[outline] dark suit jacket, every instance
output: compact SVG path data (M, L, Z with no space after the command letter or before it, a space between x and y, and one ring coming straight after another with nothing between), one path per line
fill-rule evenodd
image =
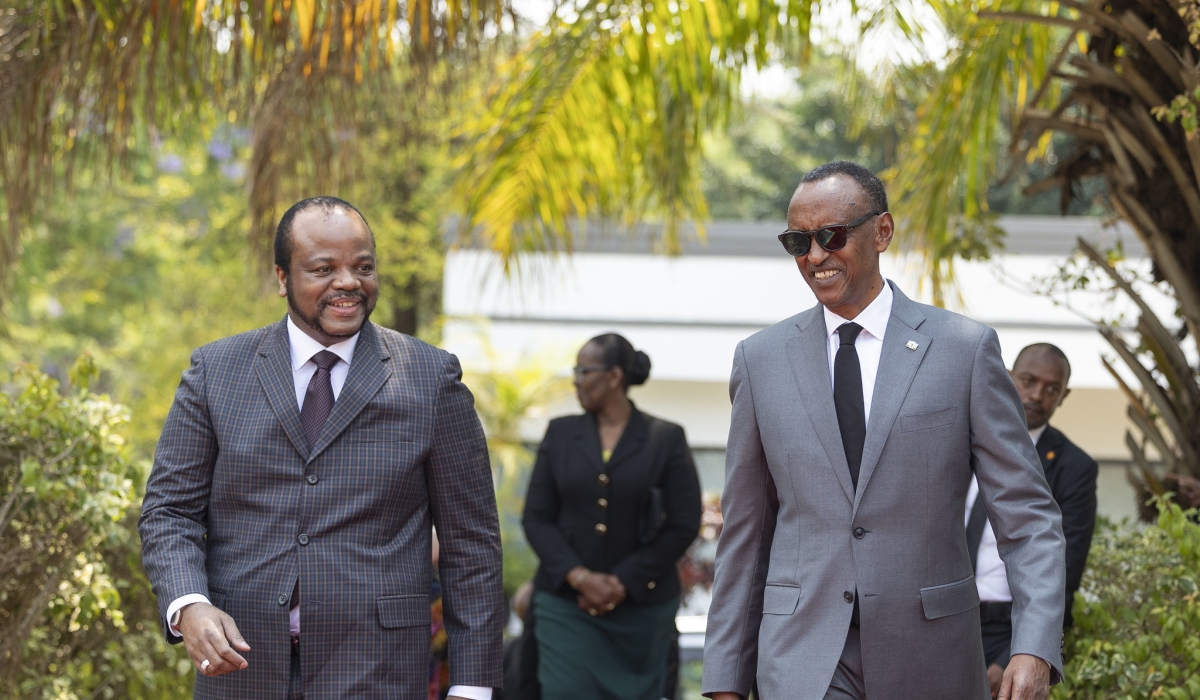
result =
M194 353L161 434L139 524L145 565L163 616L170 602L186 594L202 594L233 617L250 647L248 669L216 678L198 676L195 697L266 700L285 697L290 659L289 596L298 578L301 586L301 649L304 690L308 698L387 698L425 700L430 656L431 525L438 526L444 610L453 684L495 686L501 683L502 588L498 519L485 439L455 356L416 340L369 323L363 326L346 382L317 443L309 450L296 405L286 321L209 344Z
M596 420L590 413L553 419L540 446L529 487L523 521L527 538L541 562L534 584L538 589L574 599L575 593L565 581L566 574L576 566L616 575L626 588L628 600L636 604L661 603L681 594L675 564L698 535L701 511L699 482L682 427L635 410L608 463L603 463ZM658 536L647 545L641 545L638 535L639 515L649 494L654 473L660 474L657 484L663 491L666 522Z
M1062 514L1062 525L1066 541L1066 601L1064 628L1069 628L1073 624L1072 614L1073 596L1078 589L1086 562L1095 525L1097 502L1096 497L1098 466L1096 462L1053 426L1047 426L1036 446L1049 486Z

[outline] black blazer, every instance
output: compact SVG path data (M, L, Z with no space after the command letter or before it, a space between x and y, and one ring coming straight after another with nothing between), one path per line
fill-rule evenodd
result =
M607 463L603 463L596 420L590 413L553 419L539 448L528 491L523 522L528 541L541 560L534 587L574 600L576 594L565 581L566 574L576 566L616 575L627 589L627 600L639 605L664 602L681 593L675 564L698 535L701 513L699 479L681 426L641 413L635 407L627 426ZM666 522L656 538L643 546L638 535L639 516L654 484L662 488ZM657 484L650 482L657 472Z
M1071 627L1073 597L1080 584L1094 530L1097 507L1096 497L1098 466L1096 462L1053 426L1047 426L1036 446L1049 485L1062 514L1062 525L1066 541L1066 603L1064 627Z

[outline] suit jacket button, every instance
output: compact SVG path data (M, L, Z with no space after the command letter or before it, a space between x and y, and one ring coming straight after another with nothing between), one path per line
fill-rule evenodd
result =
M861 539L865 536L866 532L864 528L860 527L856 527L853 531L854 538Z
M647 585L648 589L652 590L656 588L656 582L652 581L650 581Z
M605 534L607 530L606 524L602 523L597 523L595 526L595 531L599 534Z
M280 594L277 599L278 604L282 606L287 604L289 599L288 596Z
M605 474L601 474L598 476L598 480L601 485L607 485L609 482L609 477Z
M847 603L854 603L854 594L849 591L844 591L843 596Z
M605 508L609 505L607 499L603 498L599 498L597 502L598 504L601 508Z
M298 538L299 544L303 545L307 545L309 542L309 536L306 534L300 534Z
M318 476L314 474L309 474L306 478L307 482L311 485L317 484L319 480Z

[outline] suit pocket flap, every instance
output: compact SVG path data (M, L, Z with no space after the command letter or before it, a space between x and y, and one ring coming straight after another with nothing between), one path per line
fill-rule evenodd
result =
M428 627L430 623L430 602L428 596L422 595L390 595L376 598L378 615L381 626L388 629L394 628L423 626Z
M901 432L910 432L930 429L953 424L956 418L956 406L952 406L934 411L910 415L901 415Z
M790 615L796 611L801 587L792 585L775 585L769 584L764 587L763 614L769 614Z
M957 614L979 608L980 603L974 575L961 581L953 583L923 588L920 591L925 617L930 620L938 618Z

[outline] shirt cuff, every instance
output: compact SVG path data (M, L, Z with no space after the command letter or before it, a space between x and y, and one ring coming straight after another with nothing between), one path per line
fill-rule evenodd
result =
M188 594L174 600L169 606L167 612L168 630L176 637L183 637L175 626L178 622L176 616L185 606L195 603L200 603L211 604L210 600L205 596L201 594Z
M493 692L492 688L456 685L450 688L448 694L449 696L465 698L468 700L492 700Z

